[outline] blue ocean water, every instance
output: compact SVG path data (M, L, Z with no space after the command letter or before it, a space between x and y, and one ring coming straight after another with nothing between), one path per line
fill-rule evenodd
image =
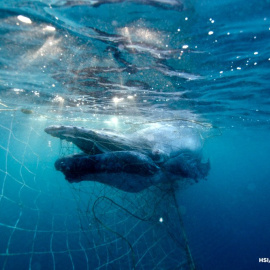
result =
M246 269L269 269L269 262L260 262L260 258L270 258L269 153L270 96L269 92L270 32L269 1L222 0L218 1L160 1L94 1L88 0L2 1L0 3L0 185L0 264L2 269L201 269L205 270ZM53 165L59 156L71 153L72 147L45 133L43 129L50 125L64 125L81 126L93 129L113 129L120 133L152 123L174 123L188 126L195 125L203 137L205 158L210 160L211 168L207 179L176 191L177 201L184 227L177 220L176 207L170 208L173 202L160 191L135 195L120 192L97 183L69 184ZM187 250L186 240L191 254Z

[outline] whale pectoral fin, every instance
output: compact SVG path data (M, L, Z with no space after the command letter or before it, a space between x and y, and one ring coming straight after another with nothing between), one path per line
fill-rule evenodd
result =
M97 154L105 152L99 148L97 143L98 139L99 139L97 134L95 131L73 126L58 126L54 125L46 128L45 127L45 132L50 135L57 138L71 142L84 152L88 154Z
M123 151L136 149L137 145L125 135L121 135L111 132L104 130L95 130L82 128L78 127L68 126L50 126L45 129L46 133L51 135L51 136L59 138L73 143L84 152L88 154L99 154L112 151Z

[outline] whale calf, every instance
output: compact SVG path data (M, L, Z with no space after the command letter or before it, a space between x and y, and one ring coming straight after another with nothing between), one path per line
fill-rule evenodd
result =
M206 178L210 169L210 162L202 162L201 148L202 148L200 139L193 130L189 130L187 127L182 129L169 125L154 125L131 134L118 134L114 132L105 130L94 130L70 126L51 126L45 129L45 132L53 136L73 143L81 149L84 153L72 155L58 159L55 163L56 170L61 171L69 182L96 181L116 188L126 192L139 192L151 186L156 185L189 179L196 181Z
M138 192L161 182L164 177L159 167L147 156L135 151L120 151L118 152L112 152L94 155L81 154L69 156L58 159L55 163L55 168L63 173L66 179L70 182L95 181L112 186L121 190L129 192Z

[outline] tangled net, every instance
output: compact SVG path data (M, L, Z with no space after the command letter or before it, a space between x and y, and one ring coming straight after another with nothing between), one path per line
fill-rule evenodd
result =
M54 161L59 155L59 142L56 138L51 141L43 131L49 120L37 121L34 115L30 114L26 116L18 111L2 111L0 116L2 120L0 127L0 165L1 184L0 203L0 229L2 237L0 248L0 263L1 269L66 269L196 269L189 246L177 200L177 195L179 188L177 183L171 183L153 186L139 193L128 193L97 182L83 182L71 184L64 180L62 174L56 171L53 166ZM65 147L62 142L60 149L60 156L74 151L69 144Z

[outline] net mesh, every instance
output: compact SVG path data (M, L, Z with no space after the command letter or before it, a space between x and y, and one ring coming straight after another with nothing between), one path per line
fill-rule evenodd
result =
M166 184L159 186L153 186L139 193L127 193L112 187L95 182L83 182L71 184L66 181L61 173L56 171L53 164L59 155L59 140L49 138L43 131L49 120L37 121L33 115L25 115L18 111L1 111L0 140L0 173L1 177L0 196L0 229L1 233L0 252L0 269L176 269L195 269L185 233L176 197L178 190L177 184ZM65 155L75 151L68 142L67 145L60 145L60 153Z

